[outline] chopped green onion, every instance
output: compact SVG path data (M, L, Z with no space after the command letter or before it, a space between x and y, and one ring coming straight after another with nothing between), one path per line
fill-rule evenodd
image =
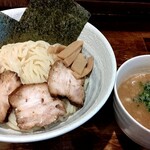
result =
M150 113L150 81L144 84L140 84L142 83L139 84L141 85L143 89L142 92L137 96L139 97L132 99L135 101L141 102L144 103Z

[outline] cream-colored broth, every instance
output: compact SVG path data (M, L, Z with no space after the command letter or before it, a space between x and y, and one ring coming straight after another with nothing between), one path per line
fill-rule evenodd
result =
M143 103L139 103L132 100L141 92L142 89L140 85L141 81L143 83L150 81L150 74L136 74L125 81L119 86L118 90L118 94L122 102L122 103L126 109L131 115L134 118L140 123L144 126L150 129L150 113L147 109L145 105Z

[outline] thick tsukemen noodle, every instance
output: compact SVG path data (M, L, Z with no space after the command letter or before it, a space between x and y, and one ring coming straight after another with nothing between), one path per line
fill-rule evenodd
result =
M0 73L1 73L6 70L10 70L16 72L21 79L21 80L23 84L34 83L39 83L44 82L47 80L48 74L50 67L54 62L54 61L51 54L49 53L48 52L48 48L50 45L50 44L44 41L38 41L36 42L32 41L28 41L26 42L11 44L4 45L0 50Z

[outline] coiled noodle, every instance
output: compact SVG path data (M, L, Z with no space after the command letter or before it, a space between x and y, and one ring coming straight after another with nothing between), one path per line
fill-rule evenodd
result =
M28 41L26 42L11 44L4 45L0 50L0 73L1 73L6 70L10 70L16 72L21 79L21 82L24 84L35 83L39 83L46 82L48 77L48 73L52 64L54 63L53 57L52 56L48 51L49 46L51 46L50 44L44 41L35 41L37 42L32 41Z

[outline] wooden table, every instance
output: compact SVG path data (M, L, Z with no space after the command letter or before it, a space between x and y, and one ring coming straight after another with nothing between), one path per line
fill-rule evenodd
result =
M115 120L113 106L113 91L108 100L101 110L91 119L87 122L81 126L74 130L61 136L55 138L37 142L31 143L6 143L0 142L0 150L36 150L40 149L47 150L45 149L54 150L84 150L82 149L89 150L128 150L132 149L137 150L146 150L146 149L138 145L128 138L120 129L117 124ZM126 60L137 55L146 54L150 54L150 30L144 30L143 25L141 22L135 23L137 28L139 29L135 30L133 22L132 21L132 25L128 22L122 23L121 21L121 25L125 25L126 28L121 27L120 24L115 22L111 21L111 23L103 20L100 21L93 18L89 21L94 25L103 33L110 43L114 51L116 58L118 67ZM115 28L111 25L116 23Z

